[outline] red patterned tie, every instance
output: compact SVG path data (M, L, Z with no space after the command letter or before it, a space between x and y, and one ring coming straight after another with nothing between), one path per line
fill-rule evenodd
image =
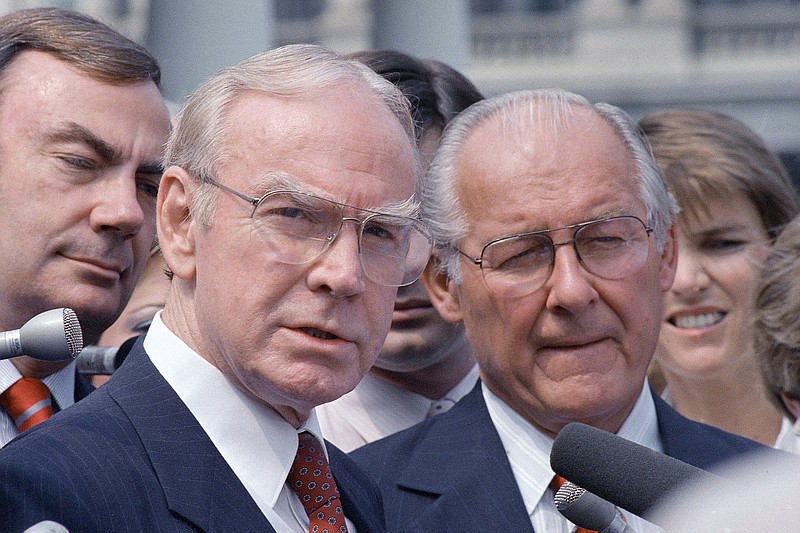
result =
M43 382L35 378L23 377L12 385L0 395L0 404L6 411L10 417L14 421L20 432L24 431L45 420L53 414L50 397L50 390Z
M550 483L550 488L552 488L554 492L561 488L561 486L568 480L556 474ZM598 533L597 531L584 528L580 527L576 527L573 531L573 533Z
M322 446L315 436L307 432L301 432L299 436L299 442L298 451L289 473L287 481L302 503L310 520L309 533L347 533L347 528L338 490Z

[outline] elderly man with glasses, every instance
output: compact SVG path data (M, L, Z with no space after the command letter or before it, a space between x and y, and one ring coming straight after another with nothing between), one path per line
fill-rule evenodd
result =
M430 258L433 240L419 217L417 181L420 165L408 103L394 86L364 66L314 45L293 45L258 55L215 75L187 100L167 145L157 208L159 244L173 279L165 307L110 381L70 413L41 424L0 453L0 531L18 531L48 519L75 531L179 531L378 532L384 529L380 492L346 455L324 440L313 408L353 389L375 360L390 326L397 287L416 281Z
M427 213L438 247L437 266L429 267L421 278L443 318L464 323L480 369L481 383L451 410L400 433L356 450L351 455L376 477L384 493L388 531L459 531L570 532L573 526L554 508L554 474L548 461L555 435L571 421L592 425L705 469L761 445L681 417L650 390L645 375L660 332L662 296L672 283L676 266L674 217L678 210L636 126L623 111L605 104L592 105L582 97L557 90L511 92L476 104L451 121L431 164L423 195L438 200ZM629 524L639 533L656 530L656 526L626 512Z

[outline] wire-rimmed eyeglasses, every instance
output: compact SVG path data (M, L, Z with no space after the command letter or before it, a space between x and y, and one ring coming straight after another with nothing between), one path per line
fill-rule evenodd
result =
M479 258L475 258L456 248L456 250L481 269L485 282L491 291L520 296L534 292L543 286L549 278L554 268L556 247L571 244L581 265L589 272L602 278L614 280L627 277L643 266L647 259L649 251L649 235L654 231L636 216L626 215L603 218L555 229L505 236L492 240L483 247ZM572 239L554 243L550 233L573 229Z
M339 234L345 221L350 221L358 225L358 242L360 259L364 274L375 283L386 286L402 286L410 284L417 280L426 266L433 248L433 240L427 227L423 222L415 218L383 213L340 203L305 192L281 189L269 191L258 199L235 190L211 178L205 178L207 182L250 203L253 207L251 215L255 232L262 237L268 253L277 261L288 264L302 264L312 261L324 253L333 243ZM363 219L345 216L344 209L353 210L367 214Z

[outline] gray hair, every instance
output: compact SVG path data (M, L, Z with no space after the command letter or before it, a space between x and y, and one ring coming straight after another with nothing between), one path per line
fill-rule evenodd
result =
M417 177L421 174L416 146L414 125L407 100L395 86L364 65L344 58L332 51L316 45L301 44L284 46L251 57L233 66L221 70L200 86L190 95L177 118L177 124L168 141L164 158L165 168L174 165L181 167L201 182L193 198L192 211L200 223L209 224L213 215L214 201L218 189L207 182L208 178L213 177L229 156L226 152L224 140L228 129L235 126L226 121L229 110L238 97L247 92L256 91L279 97L298 96L336 84L348 82L369 88L390 110L399 121L409 139L417 161ZM420 197L421 180L417 179L417 198Z
M520 136L529 134L525 130L532 123L544 122L554 132L562 128L575 109L582 108L591 110L609 124L629 151L635 165L640 185L640 193L647 210L647 225L652 227L658 249L663 252L667 233L679 208L664 182L660 170L653 158L646 140L631 117L620 108L604 103L592 104L584 97L558 89L516 91L478 102L457 116L446 128L425 180L423 195L423 216L430 226L441 253L442 267L456 283L460 282L461 275L456 244L470 232L466 214L460 203L456 190L458 157L468 135L479 126L494 118L498 118L506 134Z

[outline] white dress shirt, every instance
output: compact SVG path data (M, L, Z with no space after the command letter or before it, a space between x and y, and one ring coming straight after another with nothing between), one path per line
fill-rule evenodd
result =
M64 409L74 404L75 388L75 363L73 360L69 365L55 373L45 377L42 381L50 389L52 397L57 401L59 409ZM0 360L0 394L6 390L17 381L23 377L9 359ZM4 409L0 408L0 447L2 447L19 434L19 430Z
M576 527L565 519L553 503L554 491L548 487L554 475L549 460L553 442L551 437L532 425L482 384L482 391L491 418L504 446L510 465L535 531L545 531L549 533L569 533ZM617 434L629 440L660 452L664 450L659 435L655 407L647 381L633 409ZM625 510L621 510L631 528L638 533L649 533L662 532L661 528Z
M451 407L474 387L479 375L476 364L465 377L440 400L432 400L424 396L399 387L367 373L353 391L330 403L316 407L319 423L326 438L340 449L347 452L412 426L430 416L447 411Z
M783 417L782 426L774 447L791 453L800 454L800 419L794 423L787 417Z
M254 399L235 386L216 368L196 353L165 326L159 312L155 316L144 341L144 346L152 362L192 413L235 474L277 532L308 533L309 519L298 497L285 483L298 446L298 434L305 430L315 435L325 447L314 411L302 427L296 429L272 409ZM347 519L348 531L355 533L355 526Z

